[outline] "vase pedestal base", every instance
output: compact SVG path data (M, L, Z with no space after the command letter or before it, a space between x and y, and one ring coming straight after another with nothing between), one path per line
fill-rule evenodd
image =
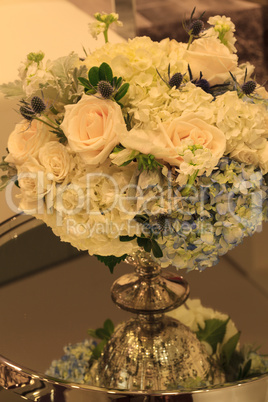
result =
M159 391L175 389L186 389L192 387L203 387L222 381L220 373L212 370L208 356L203 346L188 328L176 320L169 317L161 317L157 320L148 320L147 316L132 319L118 326L112 338L108 343L99 362L94 369L95 385L101 387L133 391L150 390Z
M105 348L99 360L91 370L92 385L109 389L118 389L132 391L152 390L157 391L204 387L225 381L218 369L211 367L211 362L205 348L190 329L175 319L165 316L165 312L171 311L184 303L189 295L189 287L187 282L180 276L166 270L162 272L160 267L148 253L141 251L132 256L128 257L127 261L136 267L136 272L121 277L114 283L111 290L112 298L116 305L123 309L136 314L136 317L118 326Z

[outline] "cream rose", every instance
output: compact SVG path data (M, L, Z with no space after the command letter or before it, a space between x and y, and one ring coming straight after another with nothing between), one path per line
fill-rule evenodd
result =
M20 200L19 208L26 213L34 215L43 213L45 206L44 202L44 198L51 190L52 186L52 182L48 179L44 169L35 158L29 157L27 161L23 164L18 167L18 180L21 192L19 196Z
M66 111L64 119L61 127L67 137L70 148L75 152L80 155L82 159L86 164L95 166L104 162L107 158L115 146L119 143L118 136L119 131L123 136L127 132L123 116L119 105L111 100L105 100L97 98L93 96L84 95L77 104L65 106Z
M41 166L35 158L30 157L27 162L18 167L18 180L21 192L23 193L23 195L30 199L38 199L42 198L50 191L51 187L51 181L47 177L44 167Z
M259 157L258 153L256 149L252 149L245 145L239 147L230 153L230 157L240 162L250 165L258 166L259 162Z
M259 160L259 165L263 174L266 174L268 171L268 142L266 141L265 147L261 150L258 152Z
M39 160L42 166L44 166L46 170L46 173L51 173L52 177L51 178L55 181L59 183L63 181L69 173L74 166L73 160L65 146L60 143L56 141L52 141L45 144L39 151Z
M24 120L17 124L16 125L14 131L10 135L8 141L8 145L9 155L5 159L8 163L13 163L16 165L20 165L24 163L30 156L35 157L37 156L40 148L46 143L55 138L55 136L49 131L49 127L40 121L33 120L30 125L29 121Z
M194 78L199 78L201 71L204 77L211 85L220 84L231 78L229 72L233 72L237 67L237 56L231 53L227 47L214 37L208 38L201 38L195 41L185 53L184 58L189 64Z
M223 156L226 146L226 139L224 134L217 128L203 121L195 116L195 114L191 114L176 118L170 123L159 126L158 130L143 130L133 129L128 132L126 136L120 136L120 142L127 148L135 150L145 154L153 154L157 159L161 159L173 166L179 166L183 161L182 151L184 147L195 145L200 145L204 148L209 150L214 158L216 163Z

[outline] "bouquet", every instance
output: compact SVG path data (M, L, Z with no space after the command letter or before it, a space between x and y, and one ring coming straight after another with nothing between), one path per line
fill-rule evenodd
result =
M116 14L95 14L96 22L90 27L93 35L104 33L106 43L90 54L86 50L84 59L73 53L55 60L45 61L43 52L30 53L19 68L19 80L0 86L6 96L16 96L20 99L19 110L22 120L10 135L7 143L8 155L3 157L1 187L16 184L19 188L19 206L21 210L42 220L64 241L99 258L113 270L114 265L141 248L150 253L164 267L171 264L179 268L202 270L217 263L219 257L240 243L245 236L252 235L267 217L267 189L265 178L268 171L268 94L263 86L257 84L253 76L254 68L250 63L239 64L235 46L234 25L226 16L209 17L207 28L201 18L195 20L193 11L190 19L184 26L190 37L187 44L166 38L158 43L147 37L136 37L126 42L114 44L108 42L108 27L113 22L119 22Z

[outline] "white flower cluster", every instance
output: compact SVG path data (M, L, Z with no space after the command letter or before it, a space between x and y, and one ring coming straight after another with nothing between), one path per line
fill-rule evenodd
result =
M249 78L253 67L249 65L239 66L234 46L234 26L229 18L217 16L208 20L211 27L189 45L165 38L159 44L146 37L137 37L125 43L113 44L107 43L81 61L75 53L44 64L42 53L31 53L20 69L21 84L2 87L9 96L20 90L24 97L20 110L24 120L15 127L8 140L8 155L4 162L17 170L20 189L20 208L44 220L62 240L70 242L76 247L97 255L118 257L135 251L144 240L155 246L155 241L160 245L163 264L172 263L180 267L199 268L214 264L218 257L240 242L244 236L253 233L266 215L266 189L261 177L268 172L268 135L267 92ZM119 21L117 15L98 14L98 30L105 30L110 23ZM234 193L237 201L235 211L231 198ZM246 219L249 209L252 213L251 219ZM210 230L204 229L204 222L210 225Z
M218 311L213 310L212 308L204 307L199 299L188 299L187 302L175 310L166 314L175 318L185 325L189 327L193 332L197 332L201 329L205 328L206 321L209 320L216 319L224 322L228 320L229 316ZM221 347L228 342L228 340L234 336L238 331L233 321L230 318L226 326L226 330L223 338L219 346ZM212 354L212 350L210 345L204 341L204 344L209 354Z

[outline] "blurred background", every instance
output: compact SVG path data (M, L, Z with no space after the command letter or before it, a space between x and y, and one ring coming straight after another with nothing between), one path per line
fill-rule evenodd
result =
M44 371L52 359L61 355L63 346L69 342L76 342L85 338L87 328L101 326L106 318L111 317L116 323L126 316L120 315L110 301L109 289L115 277L110 275L106 268L95 259L84 254L75 259L71 249L59 251L58 240L43 229L38 235L20 237L21 243L17 241L16 232L12 232L8 248L0 247L0 307L1 314L0 353L21 364L39 371ZM83 55L82 45L93 49L99 44L89 36L88 25L90 17L96 12L118 12L125 26L116 32L125 38L141 35L149 35L154 41L168 37L183 41L187 40L182 24L183 20L188 19L195 5L197 17L205 10L204 21L216 14L229 16L236 25L237 48L240 61L249 61L256 66L256 79L262 85L267 79L268 5L267 0L252 1L216 0L70 0L0 0L0 52L2 60L0 64L0 83L16 80L18 64L29 52L43 50L48 58L56 58L67 54L73 50ZM241 341L259 344L263 353L268 353L268 222L256 234L221 259L220 264L202 273L194 272L184 275L190 284L192 297L201 299L204 304L229 314L243 333ZM8 136L21 117L15 112L17 101L6 100L0 93L0 120L1 124L0 155L4 155ZM0 195L0 223L16 213L16 209L9 206L3 191ZM115 275L119 276L130 269L122 263ZM57 252L59 257L55 265L49 261ZM17 274L17 278L12 277L12 272ZM69 257L69 263L63 260Z
M222 2L218 0L189 0L185 1L171 0L101 0L97 1L91 0L68 0L90 15L101 11L110 12L116 10L119 14L121 19L124 23L124 27L119 29L118 32L127 38L136 35L142 36L146 35L157 41L167 37L181 41L188 41L187 35L183 29L182 22L190 18L192 10L196 7L195 17L199 17L205 10L203 20L207 21L210 16L219 15L225 15L230 17L236 26L237 49L239 58L241 62L249 61L256 66L256 73L257 81L262 84L267 80L268 56L268 0L251 0L247 1L233 0L226 0Z

